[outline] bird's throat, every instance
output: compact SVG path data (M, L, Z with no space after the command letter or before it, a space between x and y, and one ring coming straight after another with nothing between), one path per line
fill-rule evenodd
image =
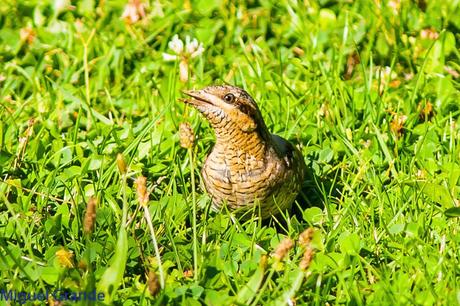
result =
M236 154L238 158L244 163L247 158L259 160L263 160L265 156L267 146L267 142L262 138L260 134L256 132L248 133L238 132L240 133L230 133L223 135L216 132L216 144L213 150L218 150L226 155L231 154Z

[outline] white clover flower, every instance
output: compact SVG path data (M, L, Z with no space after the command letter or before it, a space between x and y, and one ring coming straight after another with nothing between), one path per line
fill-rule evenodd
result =
M166 53L162 53L163 60L166 61L174 61L178 59L177 55L174 55Z
M185 45L176 33L168 44L169 49L170 49L176 54L163 53L162 56L165 61L173 61L179 59L187 59L194 58L200 56L204 52L204 48L202 43L198 42L196 38L192 39L188 34L185 38Z
M134 23L138 21L139 19L139 14L138 16L136 7L129 3L124 7L124 9L121 18L129 20L132 23Z
M180 39L179 38L177 34L175 35L174 35L172 40L168 43L169 48L174 51L177 55L179 55L183 52L184 44L182 40Z
M139 0L131 0L125 5L121 18L124 19L128 24L133 24L144 18L145 18L146 14L145 13L145 9L146 5Z
M188 34L185 38L185 40L186 52L190 54L194 47L194 45L193 47L194 42L191 42L191 39L189 35ZM198 43L196 39L193 40L197 43Z
M202 44L200 43L194 50L190 55L191 58L194 58L201 55L204 51L204 48Z
M189 54L190 58L193 58L198 56L202 54L204 50L202 43L199 43L197 39L195 37L192 41L190 37L191 36L186 36L186 52Z
M180 79L183 83L187 81L189 76L189 60L199 56L204 52L203 44L199 42L196 38L192 39L188 34L185 38L185 44L176 33L168 44L169 49L170 49L176 54L162 53L163 60L167 61L171 61L180 60L179 65Z
M200 55L204 52L204 48L202 43L199 43L197 39L195 37L192 41L187 44L186 45L186 49L192 59Z

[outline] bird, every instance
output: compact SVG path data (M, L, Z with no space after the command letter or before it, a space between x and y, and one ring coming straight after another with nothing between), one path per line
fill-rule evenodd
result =
M220 211L225 204L228 209L243 217L248 215L249 210L260 214L260 218L265 219L275 216L284 211L290 209L300 190L306 173L306 165L303 156L299 150L287 140L277 135L270 133L265 123L260 110L253 98L243 89L229 85L212 85L199 90L189 90L183 92L189 97L181 100L198 110L207 120L215 133L216 142L205 160L201 170L202 177L206 191L210 195L212 202L211 206L214 211Z

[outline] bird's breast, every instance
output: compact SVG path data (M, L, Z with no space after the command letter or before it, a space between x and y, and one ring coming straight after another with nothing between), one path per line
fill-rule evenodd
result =
M213 199L213 203L221 203L225 201L235 208L239 207L256 200L263 200L270 195L278 181L284 179L283 175L284 165L278 159L274 159L270 154L265 154L262 158L255 156L250 152L243 150L233 149L231 150L227 147L220 147L217 145L208 156L202 169L202 173L206 189Z

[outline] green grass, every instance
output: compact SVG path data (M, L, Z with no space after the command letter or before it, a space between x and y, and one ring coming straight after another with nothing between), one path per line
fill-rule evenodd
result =
M456 1L251 1L238 3L213 1L151 1L142 20L129 25L122 17L125 1L76 1L73 8L56 9L53 1L7 1L0 9L0 290L39 292L61 288L74 292L96 290L105 294L104 304L132 305L197 304L220 305L281 305L290 301L299 304L460 305L460 227L459 223L460 167L460 51L460 4ZM179 102L182 90L227 82L245 88L257 101L270 130L300 145L310 172L294 212L269 222L239 220L227 212L210 212L210 198L201 190L199 169L214 140L211 128L197 112ZM179 80L179 61L165 62L161 53L174 53L167 45L176 33L182 40L188 35L203 43L204 53L188 61L188 80ZM299 234L311 226L316 232L308 247L314 249L314 258L305 272L299 266L305 249L297 242ZM192 151L179 147L179 123L189 122L198 138ZM97 216L93 233L85 235L82 228L89 198L97 197ZM142 175L146 177L149 195L148 214L140 205L133 180ZM287 236L297 243L280 262L273 255L278 246ZM165 286L154 296L149 291L147 278L164 274ZM116 159L121 152L127 165L127 173L119 172Z

